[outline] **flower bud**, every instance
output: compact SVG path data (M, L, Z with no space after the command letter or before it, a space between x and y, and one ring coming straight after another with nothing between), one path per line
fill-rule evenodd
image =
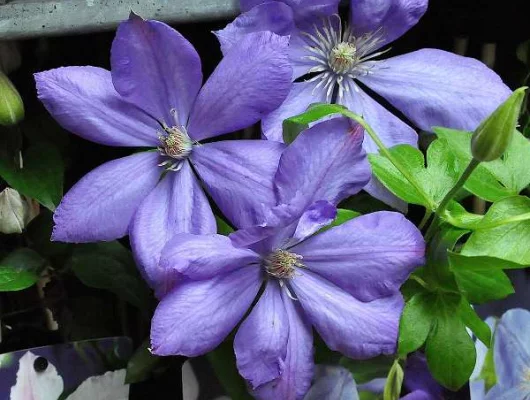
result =
M499 158L506 150L511 142L517 123L527 87L522 87L513 92L511 96L503 103L488 117L482 122L472 135L471 144L471 151L474 158L479 161L491 161Z
M24 106L21 98L18 92L7 76L2 72L0 70L0 125L8 126L17 124L24 116Z
M39 206L35 201L21 196L15 189L7 188L0 192L0 233L8 234L21 233L28 223L39 214Z

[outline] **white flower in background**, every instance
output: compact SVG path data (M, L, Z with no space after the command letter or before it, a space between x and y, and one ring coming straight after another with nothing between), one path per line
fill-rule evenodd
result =
M57 400L63 391L64 386L62 378L58 374L56 368L43 357L40 357L28 351L19 361L19 368L16 376L17 378L16 383L11 389L10 396L10 400Z
M84 381L71 395L67 397L67 400L128 400L129 396L129 385L124 384L125 380L126 370L124 369L106 372L105 374L91 377Z
M189 360L183 364L182 369L183 400L197 400L199 396L199 384L196 376L194 372L191 364Z
M39 205L33 200L20 195L15 189L7 188L0 192L0 233L8 234L17 233L22 233L23 230L28 223L39 214Z
M46 358L37 356L28 351L19 361L16 384L12 387L9 400L57 400L64 390L64 386L63 379L59 375L54 365L49 362ZM74 392L69 395L65 400L128 400L129 396L129 385L124 383L125 381L126 369L120 369L122 370L110 371L102 375L90 377L81 383Z

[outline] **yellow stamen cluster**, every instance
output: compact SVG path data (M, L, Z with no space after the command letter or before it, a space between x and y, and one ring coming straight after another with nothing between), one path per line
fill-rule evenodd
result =
M301 263L302 256L283 250L276 250L265 259L264 265L266 270L268 274L279 279L287 279L292 278L295 274L295 267L303 268L304 266L302 262Z
M351 68L355 65L358 60L357 53L357 49L354 43L348 42L340 42L333 47L329 54L329 58L328 62L333 71L337 73L344 73L349 72Z
M165 127L165 134L158 135L162 146L158 149L162 152L161 153L175 159L181 159L185 158L190 154L193 145L191 140L187 134L182 130L176 127Z

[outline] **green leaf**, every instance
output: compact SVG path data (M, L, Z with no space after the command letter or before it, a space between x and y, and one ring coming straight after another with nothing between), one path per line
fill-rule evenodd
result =
M471 303L477 304L481 304L489 301L501 299L515 292L510 280L502 270L507 269L524 268L521 265L497 258L481 256L467 256L450 252L449 255L450 267L454 274L459 288L464 295L468 298Z
M328 227L332 227L340 225L361 215L360 213L352 210L344 209L337 209L337 215L333 222Z
M361 215L360 213L352 210L344 209L337 209L337 214L335 218L332 223L322 228L321 228L319 232L323 232L331 228L342 224Z
M472 193L488 201L494 202L509 196L516 195L530 184L530 170L527 166L527 161L530 157L530 143L520 132L516 131L510 144L504 155L499 159L489 162L481 163L466 182L465 188ZM455 156L460 169L464 168L471 159L471 132L461 131L444 128L433 128L437 136L446 140Z
M136 268L133 258L129 251L118 242L114 241L91 244L80 245L75 248L68 264L72 269L77 277L86 285L90 287L107 290L114 293L146 313L147 313L150 302L150 296L149 291L140 276Z
M342 209L356 210L354 212L359 212L361 215L379 211L393 211L394 209L390 206L364 192L361 192L357 194L346 199L339 204Z
M404 372L397 359L393 365L388 375L385 385L383 395L383 400L398 400L400 397L401 389L403 381L404 376Z
M463 298L460 304L458 311L461 319L468 328L474 333L477 338L481 341L489 348L491 345L491 338L492 334L490 329L488 325L480 318L465 298Z
M31 144L35 144L42 143L55 146L59 151L64 159L72 156L68 146L70 142L71 134L60 126L50 115L46 114L47 115L29 116L21 122L20 126L27 140Z
M492 205L478 226L476 231L471 235L462 250L462 255L473 256L488 256L503 259L524 265L530 264L530 230L530 199L523 196L513 196L502 200Z
M437 296L437 300L433 305L433 313L435 314L436 320L427 339L426 348L427 363L434 378L443 385L448 388L455 391L464 385L468 380L473 370L475 364L476 354L474 343L467 331L465 325L460 318L457 311L461 300L459 296L455 295L451 296Z
M394 359L386 356L379 356L368 360L355 360L345 357L341 357L339 364L349 370L352 374L357 384L365 383L377 378L382 378L387 376L393 364Z
M373 172L384 185L397 196L409 203L421 205L434 210L435 206L440 203L444 196L456 183L460 176L453 154L447 150L447 145L441 140L436 140L428 148L426 166L424 157L420 150L408 145L399 145L390 149L390 153L406 168L411 172L423 190L431 200L428 204L422 196L385 156L378 154L370 154L369 158Z
M427 251L427 265L425 269L425 278L437 288L454 292L459 290L454 275L450 268L448 255L448 251L453 250L458 242L469 231L449 226L444 226L434 237Z
M217 377L229 396L233 400L251 400L252 398L248 392L245 382L238 372L236 365L235 356L233 348L233 342L229 341L225 341L214 350L207 354L207 357L213 368Z
M409 203L423 205L425 202L420 194L385 156L373 153L368 155L372 170L375 175L390 191L403 200ZM424 168L424 160L423 155L420 151L413 147L408 145L398 145L388 150L405 168L415 174Z
M149 350L150 340L148 337L137 349L129 361L127 365L125 381L126 384L130 384L144 381L150 377L153 370L162 362L162 358L154 355Z
M18 291L30 287L38 281L40 270L45 266L46 262L39 254L27 248L22 248L14 251L0 261L0 292L11 291Z
M342 114L344 110L348 110L345 107L337 104L314 103L310 105L305 113L292 117L283 121L283 138L285 143L288 144L292 143L296 138L300 132L308 128L310 124L330 115L337 114Z
M226 222L220 217L219 216L215 216L217 226L217 230L218 234L227 236L235 230Z
M448 206L444 212L441 216L445 221L456 227L463 229L469 230L473 230L477 228L479 224L482 220L484 216L483 215L471 213L466 210L462 205L455 201L451 201Z
M383 400L383 398L382 394L378 394L366 391L359 391L359 400Z
M420 348L425 343L431 328L433 321L433 317L431 308L431 304L435 301L435 296L427 293L416 293L406 304L400 322L398 346L398 354L403 356Z
M12 187L22 194L36 200L47 208L53 211L59 203L61 199L63 190L63 182L64 166L59 152L56 147L50 144L42 142L32 146L23 154L23 168L14 167L4 159L0 158L0 176Z

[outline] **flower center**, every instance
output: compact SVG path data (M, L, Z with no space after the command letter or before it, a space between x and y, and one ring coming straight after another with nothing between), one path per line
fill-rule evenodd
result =
M354 66L357 61L357 51L356 47L354 43L344 42L340 42L334 46L331 50L329 54L328 63L331 69L338 74L342 74L347 72Z
M164 133L159 134L159 138L161 146L158 148L161 154L177 160L183 160L190 154L193 144L183 127L166 127L164 127Z
M267 257L264 261L264 266L268 274L279 279L291 279L295 274L295 267L303 268L304 266L301 260L303 256L283 250L276 250Z
M378 61L372 60L387 51L377 51L383 43L383 30L381 29L359 36L355 35L353 30L348 26L343 27L341 19L337 14L324 20L319 26L315 25L313 29L302 33L307 44L304 49L308 52L301 57L305 64L313 64L308 73L318 73L310 81L320 80L315 89L322 87L326 92L327 100L331 101L334 90L338 85L338 95L339 99L350 89L358 90L354 79L360 76L372 74Z

